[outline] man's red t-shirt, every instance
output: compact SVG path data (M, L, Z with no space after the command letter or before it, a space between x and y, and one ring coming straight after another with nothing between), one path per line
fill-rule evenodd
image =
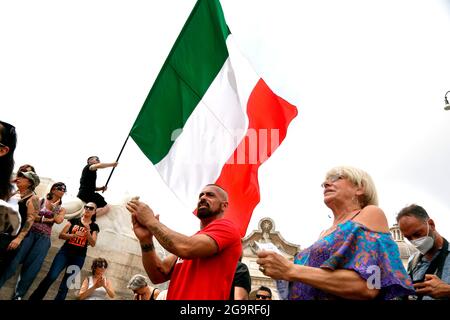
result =
M203 258L187 259L178 258L173 270L168 290L167 300L225 300L229 299L230 292L232 283L238 260L242 252L242 247L240 234L238 230L230 220L222 218L212 222L203 229L195 234L206 234L216 241L218 248L218 252L212 256Z

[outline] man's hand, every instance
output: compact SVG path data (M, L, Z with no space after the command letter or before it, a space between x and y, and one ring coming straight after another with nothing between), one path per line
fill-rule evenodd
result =
M133 228L133 230L136 236L141 243L147 243L152 242L152 240L153 234L145 227L138 222L134 214L132 214L131 217L132 224Z
M126 208L127 206L128 212L129 210L133 217L134 216L139 224L146 227L150 226L158 222L159 219L155 216L153 210L146 204L136 199L132 199L132 200L128 202Z
M414 288L416 289L416 293L420 295L427 295L437 299L446 297L450 297L450 285L446 283L440 279L435 275L431 274L425 274L425 281L420 283L415 283Z

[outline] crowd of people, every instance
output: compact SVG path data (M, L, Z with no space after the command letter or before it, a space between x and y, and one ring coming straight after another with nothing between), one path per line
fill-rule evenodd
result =
M279 298L292 300L377 299L381 300L402 299L448 299L450 295L450 260L447 240L438 233L435 224L423 207L414 204L401 209L397 216L398 225L405 238L417 249L405 269L401 261L398 247L390 233L386 216L378 204L377 190L369 174L359 168L340 166L327 171L323 185L323 201L333 214L333 223L321 232L316 242L296 254L293 261L278 252L265 250L258 252L259 271L276 281ZM126 287L132 291L134 300L272 300L272 290L262 285L251 295L251 277L247 266L241 262L243 249L239 230L226 216L229 201L227 191L217 184L207 184L198 195L196 215L200 223L200 230L191 236L182 234L164 225L150 206L135 197L125 205L130 214L133 230L142 250L142 264L150 280L146 276L139 274L133 276ZM24 298L40 270L51 245L50 237L53 225L63 223L65 214L62 201L67 189L63 182L54 183L45 197L40 200L34 191L41 181L32 165L23 165L13 175L14 161L13 156L17 141L15 127L0 120L0 288L21 268L12 299L19 300ZM96 218L109 212L109 205L97 191L105 191L106 187L96 187L96 170L116 166L118 162L102 163L96 155L88 158L81 176L78 196L85 204L81 217L68 220L59 234L59 238L65 240L54 258L49 271L29 297L30 300L42 300L59 275L65 271L55 300L65 300L72 280L84 266L89 247L95 247L100 231ZM92 262L91 275L84 279L78 292L78 299L85 300L113 299L116 295L113 282L106 275L108 264L106 259L99 257ZM155 252L154 239L170 254L163 259ZM165 291L154 286L169 281L168 287Z

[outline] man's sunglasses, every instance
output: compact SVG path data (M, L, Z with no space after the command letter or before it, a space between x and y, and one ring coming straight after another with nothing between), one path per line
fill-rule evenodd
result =
M89 211L95 210L95 207L86 205L84 207L85 210L91 210Z
M270 299L271 297L266 295L256 294L256 298L266 300L266 299Z

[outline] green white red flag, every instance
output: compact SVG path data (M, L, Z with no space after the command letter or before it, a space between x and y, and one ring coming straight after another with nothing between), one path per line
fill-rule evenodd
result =
M229 193L229 204L226 217L234 221L244 237L253 211L260 199L258 179L258 168L271 155L286 136L288 125L297 114L297 108L274 94L267 85L254 71L238 50L225 20L219 0L198 0L169 54L129 134L139 147L155 166L166 184L185 205L195 209L199 192L206 184L217 183Z

